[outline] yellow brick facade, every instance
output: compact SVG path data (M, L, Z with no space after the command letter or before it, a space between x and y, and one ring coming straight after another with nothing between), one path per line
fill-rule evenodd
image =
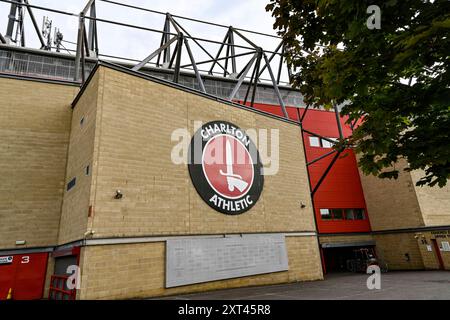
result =
M425 269L435 270L440 268L438 257L438 253L440 255L442 260L443 266L445 270L450 270L450 251L444 250L446 249L442 243L445 242L450 244L450 228L440 230L424 232L419 232L415 233L415 237L417 240L418 246L421 254ZM437 249L433 244L433 240L435 240L437 245Z
M205 291L218 289L271 284L322 279L322 274L316 236L305 236L303 237L286 237L286 243L289 261L289 271L216 281L173 288L165 289L165 242L159 242L140 244L113 245L105 246L90 246L83 249L82 260L80 264L82 268L82 274L81 289L78 293L78 299L110 299L141 298Z
M425 186L420 187L414 186L423 217L426 226L450 226L450 181L446 186L441 188L437 185L433 187ZM411 176L414 183L424 176L424 172L419 170L411 172Z
M414 233L392 233L388 234L378 234L373 236L376 242L376 249L379 259L383 262L387 264L389 270L416 270L424 269L424 266L420 252ZM405 255L408 254L409 258Z
M64 186L64 177L69 139L71 114L70 109L70 104L78 91L78 87L73 86L0 78L0 228L0 248L18 248L56 245L57 239ZM26 245L15 246L15 240L26 240Z
M427 250L427 245L421 243L421 238L424 234L430 246L431 231L426 231L428 227L440 226L444 227L450 225L450 184L443 188L436 187L417 187L416 182L423 176L424 172L419 170L410 172L402 171L406 166L406 162L402 160L395 167L400 171L398 180L379 179L375 177L360 174L369 216L373 231L387 231L383 233L376 233L374 237L378 254L382 261L386 262L390 270L425 269L438 269L438 262L434 247L431 252ZM448 260L449 252L440 252L446 262L446 269L450 264ZM405 229L411 229L410 233Z
M106 68L100 67L74 107L66 179L66 183L76 176L78 182L73 189L65 192L59 241L63 243L84 237L85 231L94 231L88 239L151 236L193 235L268 232L294 232L315 231L309 187L301 139L291 139L302 135L299 126L220 103L204 97ZM248 212L235 216L221 214L209 207L200 197L192 184L186 164L174 164L171 159L172 148L179 142L170 140L174 131L184 129L193 135L197 121L206 122L219 119L232 122L243 129L279 129L279 172L275 175L265 176L263 191L257 204ZM287 241L289 271L211 282L168 289L164 289L165 269L165 242L104 245L83 247L81 255L82 287L78 294L78 299L145 297L231 287L323 279L317 236L288 236ZM124 194L122 199L113 199L118 188ZM91 176L85 176L85 166L91 164ZM84 126L80 126L80 118L85 118Z
M109 238L223 234L236 233L292 233L315 232L315 228L300 126L225 104L205 97L105 67L99 67L72 110L69 106L79 89L72 86L0 78L0 135L0 249L61 245L86 238ZM193 186L186 165L171 162L172 148L180 141L172 141L172 132L184 128L193 135L196 121L206 122L214 120L230 121L243 129L279 129L279 170L277 174L265 176L264 188L259 201L250 211L238 216L224 215L212 209L202 200ZM265 274L165 289L165 241L154 242L87 246L81 248L82 287L77 294L77 299L105 299L138 298L235 287L323 279L317 236L291 235L286 237L290 271ZM378 256L391 270L418 269L435 269L439 267L434 246L430 252L427 247L435 238L440 248L449 238L444 227L450 225L450 187L443 188L415 187L420 172L401 173L399 180L382 180L360 174L373 234L345 234L320 236L320 243L344 244L375 241ZM48 264L45 291L46 297L55 260L51 257ZM440 251L446 269L450 269L450 252ZM421 227L442 226L442 230L421 232ZM75 177L76 185L67 192L66 185ZM113 198L117 188L125 195L119 200ZM26 240L26 246L15 247L15 240Z
M93 238L159 235L310 231L315 230L303 149L300 139L292 139L292 136L300 136L300 128L296 125L287 123L248 111L228 106L209 99L106 68L100 68L96 73L101 75L93 79L75 107L71 138L80 136L79 144L87 146L73 156L69 155L67 180L75 176L87 182L91 179L84 178L84 165L92 163L92 185L79 185L66 193L63 209L63 221L87 221L88 205L93 207L94 214L89 227L95 232ZM258 202L248 213L236 216L220 214L211 208L200 198L192 184L185 164L174 164L171 159L171 152L176 143L171 141L172 131L185 128L192 134L195 120L205 122L219 119L232 122L244 129L279 129L280 151L279 172L275 175L265 177L264 189ZM82 134L78 122L84 113L90 120L90 124L95 125L95 134ZM115 190L121 190L125 196L121 200L114 199ZM63 223L62 228L78 228L79 224ZM69 199L70 194L82 193L85 197ZM71 234L71 230L62 230L60 238L64 234ZM89 97L96 90L99 98ZM74 203L79 209L74 210L70 203ZM82 155L91 149L91 155ZM307 205L301 209L301 202ZM79 235L81 229L73 233Z
M373 231L411 228L424 226L424 219L421 212L419 202L416 194L415 183L412 179L410 174L402 171L406 163L402 162L398 166L401 172L397 180L382 179L372 176L367 176L360 172L361 182L363 188L368 214L370 219L371 227Z
M373 235L369 234L338 234L336 235L319 236L319 241L321 244L330 243L336 244L340 243L344 244L349 243L363 242L367 242L374 241Z
M96 181L92 179L93 174L92 171L97 152L95 146L95 131L97 127L97 101L101 93L99 86L99 79L101 74L97 73L93 78L90 85L85 91L78 102L77 108L73 111L71 125L70 143L65 178L66 186L74 177L76 180L75 186L70 190L65 189L64 198L62 209L58 243L62 244L84 238L84 234L88 230L89 208L91 201L91 185ZM89 166L89 174L86 173L87 166Z

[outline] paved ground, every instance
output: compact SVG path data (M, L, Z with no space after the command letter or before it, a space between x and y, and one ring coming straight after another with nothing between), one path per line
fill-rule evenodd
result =
M299 300L310 299L314 300L327 299L347 300L370 299L450 299L450 271L419 271L397 272L392 271L381 275L381 290L368 290L366 284L368 275L362 274L336 274L328 275L324 281L305 282L292 284L221 290L209 292L169 297L164 299L189 300L219 300L223 299L238 300Z

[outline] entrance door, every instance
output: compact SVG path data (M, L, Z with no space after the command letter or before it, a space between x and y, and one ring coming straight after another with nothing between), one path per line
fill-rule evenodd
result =
M443 261L438 244L436 240L437 239L431 239L431 240L433 244L434 250L438 261L439 267L440 270L444 270L444 265Z
M29 253L31 254L14 255L10 256L10 263L6 264L0 264L0 300L6 299L10 290L11 290L11 298L15 300L25 300L40 299L42 298L47 267L48 253Z

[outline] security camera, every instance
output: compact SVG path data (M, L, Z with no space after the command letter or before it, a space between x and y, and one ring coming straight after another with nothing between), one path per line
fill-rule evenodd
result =
M116 199L122 199L123 195L121 190L116 190L116 193L114 197Z
M84 233L84 237L91 236L95 234L95 231L93 230L88 230L88 231Z

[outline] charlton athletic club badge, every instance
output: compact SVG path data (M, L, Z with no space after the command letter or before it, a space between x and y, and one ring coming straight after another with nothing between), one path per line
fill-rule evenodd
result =
M263 189L264 179L261 162L257 148L246 133L238 127L231 123L223 121L214 121L203 125L195 134L191 141L189 148L189 158L188 166L191 179L198 193L207 204L219 212L232 215L240 214L252 208L258 200Z

